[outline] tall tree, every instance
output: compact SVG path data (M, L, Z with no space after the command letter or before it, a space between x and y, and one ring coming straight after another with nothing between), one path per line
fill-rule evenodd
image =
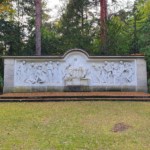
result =
M96 33L95 29L97 25L97 19L93 13L89 8L92 7L88 0L70 0L70 1L67 5L66 9L61 18L58 22L57 20L57 33L59 34L61 43L60 44L61 48L64 51L71 48L76 48L76 47L80 48L85 49L90 53L92 54L92 46L91 48L94 39L92 38Z
M39 55L37 56L41 55L41 0L36 0L36 55Z
M107 0L100 0L100 4L101 14L101 40L104 41L105 41L105 24L104 26L105 21L107 18Z
M126 23L126 30L128 33L130 39L131 36L130 45L129 43L130 50L130 54L132 54L139 53L140 45L139 38L141 33L141 29L142 31L144 20L143 22L144 15L143 17L143 12L138 9L138 4L136 0L134 3L134 6L132 12L130 14L130 18Z

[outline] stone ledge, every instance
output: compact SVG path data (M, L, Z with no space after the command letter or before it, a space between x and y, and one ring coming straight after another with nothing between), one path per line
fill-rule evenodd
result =
M5 87L3 88L3 92L4 94L9 93L16 93L14 92L18 93L31 92L128 92L126 91L131 92L135 92L133 91L142 92L148 92L148 88L146 87L138 87L134 86L130 87L125 86L119 87L121 88L110 86L90 86L92 87L86 86L67 86L51 87L47 87L43 86L45 87L39 86L41 87Z

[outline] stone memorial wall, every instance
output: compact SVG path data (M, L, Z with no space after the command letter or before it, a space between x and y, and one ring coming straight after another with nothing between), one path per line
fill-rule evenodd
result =
M73 49L68 51L62 56L3 56L4 62L4 93L15 92L38 92L61 91L142 91L147 92L147 82L146 67L146 63L143 56L89 56L88 53L83 50L77 49Z

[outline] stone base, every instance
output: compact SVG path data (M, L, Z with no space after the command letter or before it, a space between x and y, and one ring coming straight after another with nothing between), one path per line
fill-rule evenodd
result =
M124 92L148 92L148 91L147 87L138 87L138 88L135 86L127 86L129 87L125 86L118 87L112 86L60 86L54 87L46 86L48 87L42 86L38 86L40 87L5 87L3 88L3 92L4 94L9 93L19 93L36 92L102 92L107 91L114 92L118 91L119 93L119 91Z
M63 91L66 92L91 92L91 90L89 86L65 86Z
M65 84L67 86L89 86L89 84L90 80L88 79L75 79L72 81L66 81Z

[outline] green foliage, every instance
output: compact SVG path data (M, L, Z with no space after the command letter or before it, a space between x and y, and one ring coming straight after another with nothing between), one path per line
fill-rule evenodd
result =
M15 12L14 8L13 7L12 0L0 0L0 19L4 19L4 18L8 20L8 19L12 19L12 17Z
M117 16L110 17L105 24L106 28L106 38L105 42L101 41L99 17L92 11L97 4L93 3L89 0L75 0L77 1L70 0L69 2L63 10L60 20L58 20L53 23L46 21L51 17L46 14L49 10L46 9L46 3L47 2L43 1L42 6L42 30L41 28L42 55L58 55L62 54L67 50L73 48L79 48L87 50L91 55L101 55L102 53L105 55L124 55L132 53L138 53L140 48L139 39L141 32L141 23L142 15L139 10L137 6L137 2L135 3L133 8L132 13L127 12L123 9L119 10ZM0 36L0 41L3 41L4 45L0 43L0 53L10 55L35 55L35 41L36 43L35 34L35 1L33 0L30 1L26 0L25 1L19 0L14 0L16 3L17 18L18 17L26 15L27 21L27 25L21 24L15 21L7 21L3 19L0 20L0 29L2 33ZM9 51L6 51L6 46L9 45L10 47Z
M148 18L144 24L142 31L142 33L140 37L140 39L141 47L140 52L145 54L145 58L147 62L147 70L150 75L150 13L148 17Z
M140 39L141 47L140 52L145 54L145 59L147 63L147 67L148 77L149 78L148 82L149 88L150 86L150 13L145 23L144 24L142 31L142 33L140 37Z
M129 44L128 46L129 40L128 35L124 30L125 28L123 23L120 18L121 17L112 17L111 20L109 20L107 21L105 27L106 25L107 30L106 31L106 42L103 44L105 44L104 47L105 51L106 49L107 55L122 55L129 54Z
M111 17L106 21L105 26L105 30L106 36L105 34L106 39L105 42L101 43L103 47L105 53L103 54L112 55L126 55L138 53L141 45L139 41L140 35L141 35L141 31L143 27L143 19L144 19L143 15L143 11L139 10L139 9L137 6L137 2L136 0L133 6L133 9L127 12L125 10L121 10L113 16Z
M150 94L150 79L149 78L147 83L148 85L148 91Z
M44 55L60 55L61 53L61 56L64 52L59 45L60 45L60 40L58 39L60 39L56 34L55 32L50 32L46 30L42 29L41 34L41 54Z
M0 63L1 61L0 66L0 90L3 85L3 69L4 71L3 66L2 59L0 57Z
M42 12L41 45L42 55L61 55L69 49L75 48L79 48L87 50L90 55L127 55L140 52L145 54L145 58L147 62L147 69L149 77L150 75L150 16L149 14L150 2L146 0L135 0L133 7L129 10L122 9L117 12L109 13L108 15L108 19L105 23L105 41L101 41L101 34L100 15L99 9L95 10L99 5L99 1L83 0L69 0L69 3L66 4L59 13L61 14L61 18L54 21L47 20L51 17L48 13L50 10L46 8L46 1L44 0L42 2ZM12 1L8 0L0 0L0 7L2 7L0 17L0 55L35 55L36 44L35 23L35 0L12 0L15 4L15 12L12 5L10 5ZM0 63L0 75L3 79L3 65L4 64ZM19 22L20 19L26 17L26 22ZM4 8L2 2L6 2L5 6ZM3 61L0 59L1 63Z
M0 58L0 63L1 61L0 66L0 75L3 79L3 72L4 68L2 60L2 58Z
M134 5L132 12L130 13L131 17L131 19L126 22L126 27L129 29L126 29L126 30L131 38L129 46L130 48L130 54L132 54L139 53L140 47L139 37L141 33L141 29L143 28L143 12L139 10L137 4L138 6L138 4L135 0Z
M0 75L0 87L3 86L3 79Z
M19 25L13 21L5 21L4 19L0 19L0 29L1 33L0 36L0 40L3 44L2 46L1 44L0 50L1 54L16 55L21 55L22 53L22 47L24 44L22 40L25 35L23 29L24 31L24 26ZM9 46L9 48L7 51L7 46Z
M57 25L57 29L56 31L60 38L59 37L60 44L58 45L62 51L65 51L72 48L81 48L87 50L90 54L94 54L93 53L92 49L94 48L93 41L94 43L94 38L96 31L94 25L96 18L94 18L94 14L88 10L87 9L89 5L89 0L77 0L75 1L70 1L66 8L66 9Z

